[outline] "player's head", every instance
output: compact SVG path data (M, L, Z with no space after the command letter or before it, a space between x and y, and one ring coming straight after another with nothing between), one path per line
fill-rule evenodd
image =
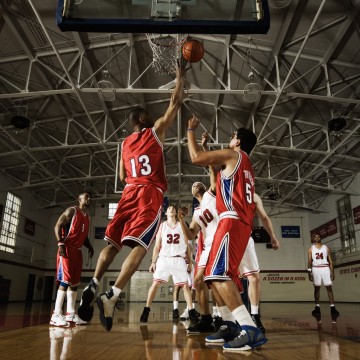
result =
M321 242L321 237L319 233L314 233L311 238L311 242L313 243L317 243Z
M206 192L206 188L204 184L201 182L196 182L194 183L193 183L191 191L192 191L192 195L195 197L200 194L201 195L202 195Z
M132 110L131 110L128 116L128 118L131 123L133 127L138 126L142 128L149 128L153 126L154 124L153 120L150 117L147 111L143 108L137 108Z
M254 148L257 142L257 138L255 134L251 130L244 128L239 128L235 133L234 131L233 135L230 140L229 147L232 149L238 147L249 155Z
M166 210L166 216L169 217L175 217L177 213L177 209L176 209L175 205L169 205L167 209Z
M90 205L91 195L89 192L85 191L85 192L79 194L78 196L78 200L80 205L84 205L86 206Z

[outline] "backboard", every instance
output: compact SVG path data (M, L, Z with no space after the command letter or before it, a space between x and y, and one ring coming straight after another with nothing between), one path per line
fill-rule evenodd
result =
M268 32L270 25L270 18L267 0L119 0L115 1L105 0L58 0L57 16L57 24L62 31L117 33L147 33L170 34L263 34Z

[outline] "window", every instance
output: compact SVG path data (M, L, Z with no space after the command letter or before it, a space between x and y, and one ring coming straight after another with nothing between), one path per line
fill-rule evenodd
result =
M340 230L342 246L343 253L346 254L352 253L356 251L354 224L350 199L350 196L345 196L337 201L337 205L340 225Z
M16 238L19 221L20 210L21 206L21 200L17 197L11 193L7 193L7 198L4 213L1 232L0 245L0 250L12 253L14 253L15 249Z
M108 219L112 219L114 216L115 212L117 208L118 203L109 203L108 214Z

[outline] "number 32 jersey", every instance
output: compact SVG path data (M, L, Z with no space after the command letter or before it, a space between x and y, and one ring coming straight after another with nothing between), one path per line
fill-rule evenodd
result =
M154 128L148 128L138 132L136 132L128 136L122 143L122 158L126 173L126 183L136 185L153 185L159 188L164 192L167 188L167 181L165 173L165 164L163 152L163 146L156 133Z
M159 256L172 257L181 257L185 258L187 247L184 234L182 230L181 226L178 221L174 227L170 226L165 220L160 226L159 231L161 235L161 248Z

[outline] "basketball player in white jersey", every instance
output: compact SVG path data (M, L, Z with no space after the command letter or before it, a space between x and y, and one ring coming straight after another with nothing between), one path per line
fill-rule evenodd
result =
M311 314L315 316L321 314L319 301L320 299L320 289L322 282L326 288L330 304L331 314L332 315L338 316L339 314L335 307L332 286L332 281L335 279L334 270L330 247L321 243L321 236L316 232L312 237L312 241L313 245L308 249L308 270L309 280L313 282L314 286L314 291L315 307Z
M183 287L184 295L188 308L191 308L191 291L188 284L188 274L191 270L191 260L189 252L188 241L184 234L180 224L176 219L177 212L175 206L171 205L166 210L167 220L161 224L158 232L156 236L156 241L153 251L152 262L149 271L154 273L153 278L153 282L149 290L146 305L140 318L140 322L147 322L150 311L150 306L161 283L167 283L170 276L173 278L174 285ZM191 320L196 320L195 309L189 310L189 316Z
M204 273L212 243L219 219L218 213L216 209L216 171L213 166L209 166L210 178L210 186L208 191L203 183L199 182L195 182L192 187L192 194L199 202L199 206L195 209L191 223L188 228L183 217L187 214L186 209L179 209L179 219L184 232L189 239L194 239L201 232L198 242L198 249L197 262L195 271L194 284L197 294L200 308L201 318L199 323L189 327L187 330L189 334L195 334L214 331L213 322L209 307L209 293L208 288L204 281ZM202 136L202 145L205 151L207 151L207 142L209 138L209 134L205 133Z

